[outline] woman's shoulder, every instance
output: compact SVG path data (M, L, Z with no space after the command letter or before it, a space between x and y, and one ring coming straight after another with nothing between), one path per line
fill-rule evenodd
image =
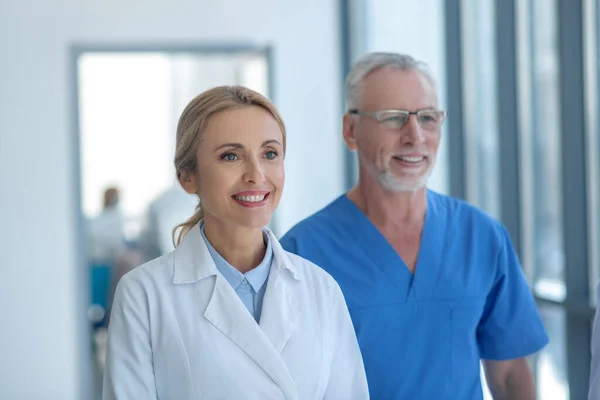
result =
M311 287L318 289L337 292L339 289L339 285L329 273L311 261L291 252L284 250L284 253L297 271L301 281L305 281Z
M171 281L173 276L172 269L172 253L167 253L167 254L146 262L123 275L119 281L119 286L124 286L159 287Z

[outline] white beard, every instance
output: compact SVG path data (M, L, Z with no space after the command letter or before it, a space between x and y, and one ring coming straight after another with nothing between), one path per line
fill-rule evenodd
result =
M406 183L403 179L396 176L388 170L378 171L374 165L363 159L363 164L366 168L366 169L382 186L386 190L393 193L408 192L414 192L426 186L429 178L433 170L434 164L431 164L428 169L420 178L416 183Z

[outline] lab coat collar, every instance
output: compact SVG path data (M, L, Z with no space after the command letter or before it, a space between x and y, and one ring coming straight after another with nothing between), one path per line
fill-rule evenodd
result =
M218 275L218 270L201 235L199 224L196 224L184 237L180 244L173 252L174 261L173 270L173 282L179 284L192 283L212 275ZM264 228L269 236L272 245L274 258L271 268L276 268L281 275L286 270L294 279L299 280L301 279L299 272L290 259L271 230L267 228Z

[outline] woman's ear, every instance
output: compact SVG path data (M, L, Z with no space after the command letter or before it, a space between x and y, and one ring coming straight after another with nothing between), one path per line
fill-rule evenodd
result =
M198 190L198 185L196 181L195 176L190 170L179 171L177 177L180 184L185 191L190 194L197 194Z

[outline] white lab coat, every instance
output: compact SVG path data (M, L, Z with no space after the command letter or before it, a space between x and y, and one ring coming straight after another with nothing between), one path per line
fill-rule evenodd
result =
M274 257L263 302L260 325L256 323L231 286L219 273L203 240L197 224L188 234L177 249L126 274L118 284L110 320L103 391L103 400L152 399L186 400L191 399L264 400L278 399L301 400L325 399L360 400L369 398L363 363L352 323L340 288L328 274L308 261L284 250L272 233L268 231L273 245Z
M597 305L592 334L591 347L591 372L590 381L589 400L600 400L600 284L599 284L596 291L597 301Z

